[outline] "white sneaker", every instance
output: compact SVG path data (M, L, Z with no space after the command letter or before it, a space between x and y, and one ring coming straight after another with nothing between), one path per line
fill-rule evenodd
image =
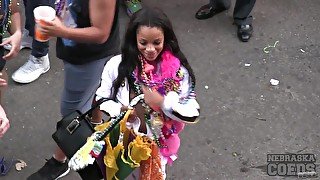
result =
M48 56L48 53L47 55L39 58L37 58L31 55L30 56L27 62L16 71L12 74L12 78L15 82L22 83L29 83L34 81L39 78L40 75L47 72L50 68L50 64Z
M29 31L26 29L24 29L23 32L21 42L20 50L26 48L32 49L32 45L33 37L29 36ZM4 47L5 49L10 51L12 47L11 44L8 44L4 45ZM4 38L3 41L4 41L9 38Z

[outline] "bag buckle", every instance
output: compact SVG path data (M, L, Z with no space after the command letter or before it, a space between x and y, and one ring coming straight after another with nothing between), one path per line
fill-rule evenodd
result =
M79 127L80 123L78 119L76 118L71 121L73 122L69 122L71 123L66 127L68 128L66 128L69 133L72 134L73 134L74 131Z

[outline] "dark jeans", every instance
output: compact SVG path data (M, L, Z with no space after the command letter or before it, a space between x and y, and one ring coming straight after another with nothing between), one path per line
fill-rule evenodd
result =
M55 0L24 0L25 8L25 18L26 16L25 28L29 31L29 35L33 37L34 35L34 30L35 22L33 12L34 8L43 5L54 7L54 4ZM35 56L36 57L41 57L47 55L49 50L49 42L40 42L34 39L33 38L32 46L32 50L31 55Z
M250 14L253 8L256 1L257 0L236 0L236 3L234 9L233 16L235 24L240 25L245 25L252 24L252 17ZM210 0L210 4L211 4L214 6L220 7L222 8L229 9L231 4L231 0Z

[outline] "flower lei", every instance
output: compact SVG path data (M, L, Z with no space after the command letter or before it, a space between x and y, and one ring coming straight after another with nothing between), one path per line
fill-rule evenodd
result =
M141 94L141 84L142 84L154 90L158 91L161 95L165 95L171 91L180 92L180 81L184 78L181 69L181 65L179 59L174 56L169 50L165 50L161 55L161 59L157 64L157 68L154 67L154 65L149 64L147 60L141 55L138 56L140 62L142 66L142 71L138 75L138 68L135 69L133 73L133 78L135 79L134 86L134 90L136 94ZM161 112L152 109L146 104L144 103L142 104L145 109L145 121L152 133L154 140L160 149L161 154L167 159L170 164L176 159L176 154L178 149L180 145L180 139L177 134L183 129L184 123L179 122L172 120L167 117Z

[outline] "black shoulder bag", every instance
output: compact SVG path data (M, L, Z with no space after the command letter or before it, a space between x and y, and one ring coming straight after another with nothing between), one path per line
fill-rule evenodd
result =
M73 112L66 116L58 122L57 121L56 132L53 133L52 137L57 144L69 159L87 142L87 138L91 136L94 132L94 129L89 120L88 115L92 113L92 111L101 105L102 103L112 99L106 98L102 98L95 103L91 109L86 112L82 114L81 112L77 110ZM99 166L95 163L89 166L82 170L78 171L82 179L88 179L92 180L99 179L103 178Z

